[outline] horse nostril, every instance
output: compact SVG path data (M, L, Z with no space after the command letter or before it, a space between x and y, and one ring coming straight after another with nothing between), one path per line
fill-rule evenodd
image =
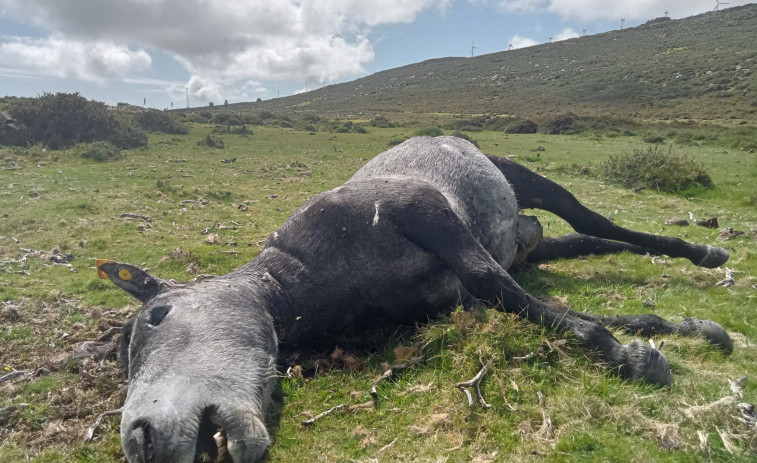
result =
M227 452L226 445L226 434L216 415L218 411L218 407L214 405L205 407L200 417L200 422L196 444L196 455L195 462L204 462L208 461L223 462L231 462L233 461Z
M154 443L155 435L151 426L147 421L138 421L132 428L127 444L129 454L128 459L134 463L155 463L156 459L156 455Z
M154 436L152 429L149 424L145 423L143 426L144 438L143 449L143 453L145 457L145 463L155 463L155 451L153 442Z

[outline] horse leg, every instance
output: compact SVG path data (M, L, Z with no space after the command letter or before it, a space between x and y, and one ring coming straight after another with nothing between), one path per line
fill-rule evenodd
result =
M601 316L589 313L582 312L577 314L581 319L600 323L608 327L622 330L628 333L646 337L650 337L668 334L683 336L699 336L715 347L719 349L726 355L730 355L733 351L733 341L722 326L712 321L693 318L687 318L678 323L670 322L654 314L625 315Z
M469 292L477 298L497 305L501 309L547 327L569 333L584 347L594 352L622 377L629 380L642 379L659 385L671 385L670 367L667 358L658 350L638 341L623 346L600 321L584 318L572 310L551 306L529 295L488 253L459 218L452 212L449 204L442 194L435 190L418 191L417 198L412 197L401 204L395 204L389 214L399 233L439 259L452 269Z
M616 225L608 219L584 206L566 189L518 164L503 158L487 156L505 176L512 186L520 209L537 208L552 212L568 222L579 233L606 239L620 241L648 249L650 253L664 254L673 257L685 257L696 265L711 268L718 267L727 261L729 256L726 250L708 245L691 244L677 238L632 231Z
M660 255L658 253L643 247L635 245L577 233L572 233L557 237L544 237L538 245L526 256L525 263L535 263L563 258L572 258L581 256L594 255L616 254L625 251L642 256L647 254Z

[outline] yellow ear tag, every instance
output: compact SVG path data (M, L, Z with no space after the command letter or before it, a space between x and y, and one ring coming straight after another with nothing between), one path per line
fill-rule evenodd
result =
M129 281L132 277L131 272L127 269L121 269L118 273L119 278L124 281Z
M112 260L104 259L96 259L95 262L96 267L99 279L109 279L108 275L100 268L101 266L102 265L106 263L113 262Z

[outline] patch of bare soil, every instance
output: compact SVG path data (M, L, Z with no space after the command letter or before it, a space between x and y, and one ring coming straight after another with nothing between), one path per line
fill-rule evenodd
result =
M64 298L59 294L54 294L47 300L34 301L27 299L4 302L0 316L0 408L10 410L4 413L0 410L0 454L4 447L26 447L30 457L44 450L74 446L83 443L88 429L98 414L105 410L120 408L126 393L125 380L116 356L121 326L134 309L104 311L97 307L92 308ZM101 439L101 433L95 432L95 440Z

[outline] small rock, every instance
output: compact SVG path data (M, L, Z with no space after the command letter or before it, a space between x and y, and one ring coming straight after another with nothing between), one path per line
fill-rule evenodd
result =
M219 244L221 241L219 235L216 233L212 233L207 236L204 240L206 244Z
M696 220L696 225L701 226L707 228L718 228L719 226L718 222L717 217L712 217L714 218Z
M2 311L2 318L9 321L14 321L20 319L20 314L18 310L15 306L9 305L4 307Z
M687 226L689 225L689 221L683 218L677 218L674 217L666 219L665 224L668 225Z
M730 227L728 227L721 230L720 233L716 239L723 242L728 241L738 236L746 234L745 232L736 230Z

